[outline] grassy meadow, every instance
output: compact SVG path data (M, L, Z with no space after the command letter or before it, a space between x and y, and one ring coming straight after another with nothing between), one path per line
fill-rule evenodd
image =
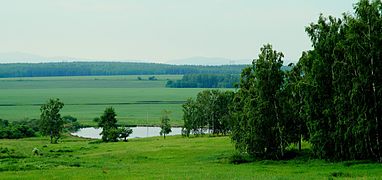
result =
M26 119L39 118L41 104L45 103L50 98L60 98L65 104L61 114L75 116L82 124L92 126L96 124L91 120L101 115L106 107L113 106L116 111L119 123L125 125L142 125L147 124L154 125L158 124L162 109L166 109L172 112L170 116L172 125L182 125L182 115L181 104L189 97L194 97L203 89L187 89L165 88L165 85L168 79L174 80L181 79L182 75L154 75L159 80L151 81L147 80L149 75L129 75L127 76L95 76L63 77L43 77L21 78L0 78L0 118L12 121ZM143 80L137 80L138 76Z
M321 160L311 160L307 158L299 158L286 161L273 161L267 160L241 164L230 164L230 159L235 150L228 137L210 137L184 138L180 136L171 136L165 139L158 137L138 139L133 139L128 142L106 143L97 144L92 140L66 136L60 144L49 144L48 138L27 138L16 140L0 140L0 147L6 148L12 153L0 153L0 179L120 179L329 179L338 177L343 178L372 179L382 179L382 165L377 163L345 162L332 163ZM42 151L42 155L33 155L32 150L35 146Z
M50 144L48 137L38 137L18 139L0 139L0 179L334 179L338 178L375 179L382 179L382 165L377 163L363 161L329 162L323 160L311 159L309 155L299 156L295 159L278 161L262 160L247 163L237 164L230 163L236 149L228 136L220 137L213 137L207 136L186 138L179 136L170 136L165 139L159 137L130 139L129 142L104 143L94 140L75 137L66 135L58 144ZM195 97L202 89L187 89L165 88L166 79L176 80L183 76L173 75L162 75L155 81L146 80L150 76L139 76L144 80L138 80L136 76L103 76L67 77L9 78L0 79L0 118L15 121L27 118L39 118L41 104L45 103L48 98L56 97L61 99L65 104L61 114L77 117L80 123L86 125L95 125L92 119L101 115L106 107L111 106L115 108L119 124L140 125L148 124L153 125L158 124L161 111L165 109L172 111L171 120L172 125L183 125L181 105L188 97ZM32 151L35 147L41 150L42 155L33 155ZM304 151L309 152L309 145L305 145Z

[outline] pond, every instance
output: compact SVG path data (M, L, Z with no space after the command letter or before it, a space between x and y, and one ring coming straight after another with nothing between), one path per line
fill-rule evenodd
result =
M132 127L130 128L134 131L133 132L128 138L128 139L135 138L140 138L149 137L160 136L160 133L159 135L161 128L159 127ZM85 138L100 139L101 139L101 135L98 135L102 132L102 128L86 127L88 128L82 128L77 131L78 132L71 133L71 135ZM172 132L165 136L172 135L180 135L181 133L182 128L176 127L172 128L171 127Z

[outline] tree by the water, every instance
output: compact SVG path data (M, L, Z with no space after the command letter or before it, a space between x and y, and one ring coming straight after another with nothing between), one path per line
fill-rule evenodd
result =
M113 107L109 107L107 108L106 108L103 114L100 118L95 119L95 120L98 124L98 127L102 127L103 129L101 133L102 137L102 140L105 142L110 142L108 141L114 142L118 141L119 132L118 131L116 115L115 111Z
M60 137L61 137L61 133L63 129L64 122L60 114L60 110L64 107L64 103L62 102L57 98L55 99L49 99L46 104L43 104L40 109L41 113L40 118L40 131L43 135L50 136L50 142L53 143L57 143Z
M121 127L123 128L119 128L119 138L124 139L123 141L127 142L127 138L131 133L132 135L133 130L127 127Z
M232 91L224 91L213 89L215 90L205 90L198 93L196 100L194 100L191 98L187 100L185 104L182 105L184 114L183 115L184 125L183 129L183 133L185 136L189 136L191 132L195 135L203 134L205 130L209 130L214 135L221 134L226 135L230 130L230 125L229 106L233 98L234 94Z
M166 138L166 134L169 134L171 131L170 119L169 117L170 111L165 110L162 112L160 128L161 128L160 134L162 136L163 134L164 139Z

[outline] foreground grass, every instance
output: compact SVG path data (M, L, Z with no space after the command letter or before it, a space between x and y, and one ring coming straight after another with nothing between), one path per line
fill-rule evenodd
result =
M330 163L320 160L298 159L286 161L260 161L237 165L231 164L229 159L235 151L228 137L183 138L178 135L165 139L158 137L151 138L133 139L127 142L93 144L94 140L89 140L72 137L65 137L61 143L50 145L47 138L31 138L16 140L0 140L0 147L16 150L10 154L13 159L3 153L0 159L0 179L119 179L275 179L279 178L292 179L323 179L340 177L351 178L359 178L382 179L382 164L354 162ZM32 150L35 146L43 151L43 156L32 156Z

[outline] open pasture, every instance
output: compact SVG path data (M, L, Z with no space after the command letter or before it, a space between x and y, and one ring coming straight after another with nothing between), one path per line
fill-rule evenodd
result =
M178 75L154 75L159 80L150 81L146 79L151 76L145 75L141 75L142 80L137 79L138 76L98 76L76 77L47 77L25 78L6 78L0 79L0 118L14 121L29 118L39 118L41 104L45 103L50 98L58 98L65 103L64 107L61 114L75 116L83 125L95 125L93 119L100 116L105 108L111 106L115 108L120 125L143 125L147 124L154 125L158 124L162 109L166 109L172 112L170 116L172 125L182 125L182 115L181 104L189 97L194 97L203 89L186 89L164 88L167 79L177 80L183 77Z
M230 158L235 151L229 137L216 137L184 138L180 136L170 136L164 140L160 137L133 139L127 142L93 144L94 140L90 140L66 136L60 144L49 144L48 138L27 138L16 140L0 140L0 146L5 152L0 154L0 179L121 179L322 179L345 178L368 179L380 179L382 175L382 164L357 161L330 163L320 160L311 160L307 158L298 158L287 161L273 161L267 160L241 164L230 164ZM42 155L33 155L32 151L35 147L41 150Z

